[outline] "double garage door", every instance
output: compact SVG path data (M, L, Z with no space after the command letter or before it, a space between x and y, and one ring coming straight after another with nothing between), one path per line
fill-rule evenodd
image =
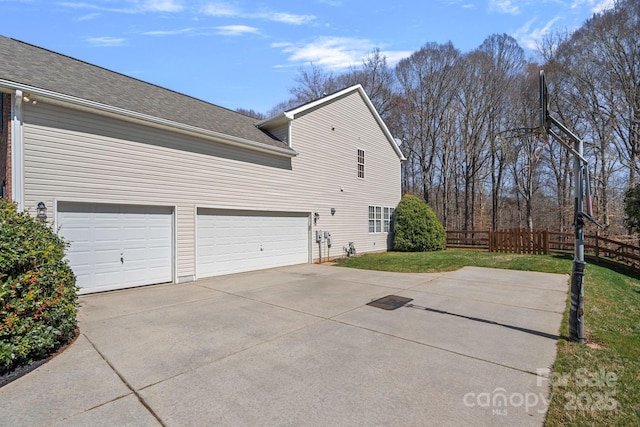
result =
M61 236L71 244L66 254L81 289L80 293L97 292L173 281L173 207L115 205L79 203L58 203L57 225ZM196 236L196 273L199 278L309 262L309 220L307 214L298 214L198 209Z
M168 282L172 282L172 237L173 209L169 207L112 205L75 203L59 203L58 208L58 224L61 236L71 243L66 255L77 278L77 283L83 293L93 292Z
M272 212L231 211L225 210L198 209L197 222L197 277L199 278L304 263L309 262L309 218L307 214Z

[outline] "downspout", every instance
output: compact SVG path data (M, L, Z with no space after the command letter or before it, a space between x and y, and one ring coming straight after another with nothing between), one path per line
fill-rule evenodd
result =
M11 150L12 192L13 200L17 203L17 207L20 212L24 210L24 177L23 142L23 94L22 90L16 90L15 95L12 100L11 123Z

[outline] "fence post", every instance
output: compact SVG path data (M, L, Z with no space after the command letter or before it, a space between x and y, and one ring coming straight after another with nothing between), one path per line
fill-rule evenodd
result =
M600 264L599 255L599 236L597 230L595 233L595 255L596 263Z
M489 252L493 252L493 231L492 229L488 229L488 237L489 243L488 241L489 247Z
M544 254L544 230L540 230L537 232L538 236L538 244L537 253L540 254Z
M513 228L512 228L508 230L508 235L507 252L517 253L516 244L515 234Z
M550 251L549 238L549 234L548 229L546 229L543 231L544 249L544 254L547 255L548 255Z

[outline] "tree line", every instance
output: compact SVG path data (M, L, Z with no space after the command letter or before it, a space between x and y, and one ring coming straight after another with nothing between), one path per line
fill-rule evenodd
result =
M428 43L391 69L381 51L375 48L359 66L337 76L314 65L301 71L290 91L291 98L270 110L269 116L354 84L361 84L394 136L403 141L401 147L407 159L402 168L402 193L421 196L434 210L447 229L545 228L557 231L572 231L574 205L573 156L563 144L547 139L540 129L539 98L539 71L544 68L549 88L551 113L584 140L594 201L593 210L595 218L604 225L605 233L618 236L628 234L624 216L624 193L640 182L640 0L620 0L613 8L594 15L574 32L553 33L539 43L537 60L528 59L516 40L507 34L491 34L474 50L464 54L451 43Z

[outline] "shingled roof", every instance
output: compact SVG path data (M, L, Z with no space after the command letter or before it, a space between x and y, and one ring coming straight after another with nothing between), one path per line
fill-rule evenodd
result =
M0 82L20 84L79 99L86 100L151 117L158 118L212 132L238 138L281 151L295 153L288 145L256 127L255 119L210 103L90 64L67 56L0 35Z

